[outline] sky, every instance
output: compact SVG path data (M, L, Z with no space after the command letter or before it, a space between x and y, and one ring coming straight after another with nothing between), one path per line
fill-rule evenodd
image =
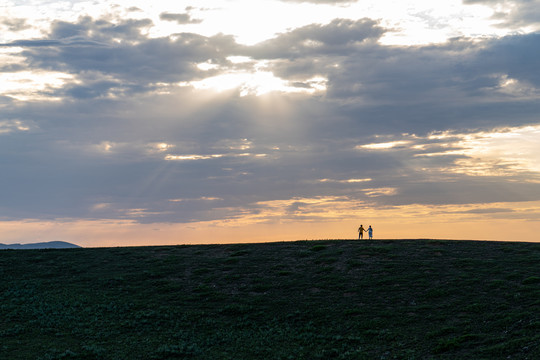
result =
M447 0L443 1L337 0L76 1L4 0L0 4L0 243L67 241L86 247L247 242L356 238L358 225L373 226L375 238L402 239L426 238L528 241L540 241L540 0Z

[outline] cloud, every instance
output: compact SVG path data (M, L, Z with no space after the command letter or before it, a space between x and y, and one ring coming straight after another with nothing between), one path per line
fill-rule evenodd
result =
M368 127L366 131L371 132L374 124L388 127L387 131L422 133L427 131L457 128L495 127L506 125L517 125L537 122L534 112L538 111L536 100L538 93L535 58L538 38L535 34L517 38L506 38L488 41L478 44L463 40L438 46L416 47L386 47L374 46L369 49L362 49L350 56L330 73L328 79L328 96L342 104L339 111L346 111L343 115L367 120L358 122ZM506 87L513 82L516 86L516 93Z
M484 99L491 99L495 95L510 102L516 91L528 91L534 99L538 82L535 62L538 36L532 35L488 41L479 44L463 39L438 46L396 47L382 46L376 42L385 31L377 22L368 19L352 20L337 19L325 25L314 24L302 27L253 46L239 46L230 35L218 35L207 37L187 33L175 34L167 38L150 38L141 33L141 29L152 24L149 20L122 20L118 23L82 17L76 23L54 22L48 39L40 39L15 41L4 46L21 46L26 49L22 54L33 67L77 74L79 80L65 86L64 93L74 97L99 97L157 90L156 84L170 84L193 81L214 75L223 74L242 67L251 72L257 65L290 83L291 88L312 89L315 77L328 89L328 96L342 102L356 102L366 113L387 111L378 107L390 105L416 117L410 104L424 103L423 119L416 120L431 124L430 117L437 116L432 109L437 101L444 99L438 105L443 107L460 103L463 108L471 107L471 111L483 112ZM250 56L254 62L234 64L229 61L232 56ZM213 66L204 71L198 64L209 62ZM532 112L537 110L531 101L529 111L525 105L522 110ZM258 65L257 61L266 61L266 65ZM532 59L526 63L519 59Z
M21 69L3 68L3 72L22 76L25 71L67 75L59 86L45 85L38 92L56 100L20 100L5 92L0 123L2 165L2 214L15 219L44 218L130 219L138 223L215 221L250 222L334 220L358 215L361 210L426 204L484 204L538 199L538 172L526 157L504 156L495 152L506 138L488 136L509 127L508 134L532 133L524 127L538 123L538 34L476 40L463 38L428 46L387 46L378 41L387 31L379 21L342 19L299 27L252 46L239 45L231 34L207 36L191 33L150 36L147 30L154 25L150 19L117 19L83 16L74 21L56 21L42 38L22 39L3 44L3 48L21 48ZM194 82L224 74L253 73L270 73L291 87L309 89L317 78L324 86L317 93L270 91L258 97L233 86L222 92L196 87ZM161 13L162 20L182 20L173 13Z
M16 32L26 30L32 27L29 25L26 19L22 18L0 17L0 25L6 27L8 31Z
M482 209L473 209L464 211L464 213L477 214L486 214L505 213L511 213L515 211L513 209L505 208L484 208Z
M540 25L540 0L463 0L463 4L481 4L495 8L492 19L498 22L498 27L516 29L529 26L536 26Z
M351 20L349 19L336 19L325 25L317 24L313 24L298 28L286 33L281 34L272 39L264 41L251 47L247 48L247 54L255 58L274 59L278 58L291 60L299 58L309 57L313 55L346 55L350 53L350 49L369 41L375 41L381 37L385 30L379 26L377 22L370 19Z
M31 129L31 125L19 120L0 120L0 136L3 134L8 134L15 131L28 131Z
M192 19L189 13L169 13L165 12L160 14L160 18L161 20L178 22L176 23L181 24L197 24L202 22L202 20L200 19Z
M51 31L49 36L53 39L92 38L109 43L113 39L123 40L121 41L138 40L141 36L141 30L148 27L152 26L152 21L148 19L123 19L114 23L106 20L95 20L88 16L79 17L78 22L74 23L63 21L54 21L51 25Z
M98 97L108 93L111 88L115 88L119 91L135 92L152 90L155 83L173 83L192 80L201 76L201 71L195 64L211 59L217 61L226 62L227 51L237 46L231 36L219 35L208 37L190 33L177 34L169 38L150 38L141 33L142 29L152 25L149 19L131 20L120 20L114 23L106 20L95 20L87 16L73 23L58 21L52 23L50 32L45 39L18 40L0 45L4 47L20 47L24 48L21 54L32 68L77 74L79 80L67 86L64 94L76 97Z
M539 66L535 60L540 54L540 34L534 33L533 34L517 36L508 36L496 41L492 41L489 46L481 52L475 67L488 71L493 75L507 76L501 80L506 81L510 79L519 81L525 84L529 83L536 88L540 86L540 74L538 74ZM498 86L505 85L499 82L494 85Z

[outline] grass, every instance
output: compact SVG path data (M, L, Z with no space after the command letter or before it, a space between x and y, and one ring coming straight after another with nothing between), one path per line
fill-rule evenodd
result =
M417 240L383 241L330 240L252 244L47 250L0 250L0 358L5 359L308 359L540 359L540 244L527 243Z

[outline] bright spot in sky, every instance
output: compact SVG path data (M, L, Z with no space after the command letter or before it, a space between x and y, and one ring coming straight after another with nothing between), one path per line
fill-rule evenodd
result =
M250 57L244 56L230 56L226 58L228 59L226 60L230 61L235 64L246 63L253 61Z
M240 96L254 95L259 96L275 91L287 93L312 93L326 90L326 79L318 77L312 78L305 82L306 86L302 87L292 86L289 82L277 77L271 71L257 71L252 73L248 72L232 72L206 78L202 80L181 84L184 85L190 85L197 89L213 90L218 92L238 89Z
M382 0L371 2L360 1L347 3L314 4L307 2L286 2L263 0L254 1L248 0L227 1L223 0L207 1L204 8L193 8L190 15L195 19L203 19L201 23L184 25L185 28L209 36L219 33L233 34L237 42L248 45L252 45L273 37L291 29L314 23L325 24L336 18L351 19L355 20L364 18L381 19L381 24L396 31L385 33L382 43L401 45L422 44L445 41L448 37L469 36L480 34L503 34L506 30L496 27L490 18L494 11L482 4L469 4L464 8L461 0L449 0L438 2L435 7L432 1L406 0L402 1ZM158 27L151 32L162 34ZM183 4L179 2L176 6L180 8Z
M366 196L370 197L389 196L394 195L398 192L396 188L386 187L383 188L375 188L363 189L363 191L366 195Z
M285 32L289 29L312 23L325 23L337 17L346 17L347 9L343 7L337 7L329 5L263 0L254 1L250 0L238 0L232 1L219 0L205 3L205 8L193 11L193 18L204 18L204 21L197 25L192 26L198 32L209 36L219 33L234 34L236 41L242 44L251 45L276 36L276 34Z
M372 181L372 179L370 178L365 178L361 179L355 178L343 180L328 179L326 178L324 179L320 179L319 182L321 182L326 183L324 182L333 183L359 183Z
M540 125L516 128L512 128L505 131L486 133L482 133L466 137L461 144L466 149L462 152L473 159L480 159L484 162L504 164L511 170L518 171L525 171L540 172Z
M204 160L223 157L223 155L221 154L205 155L195 155L197 154L189 155L171 155L169 154L164 157L165 160L174 160L178 161L187 160Z
M502 35L509 31L499 26L492 18L494 10L482 4L468 4L464 7L461 0L448 0L437 2L422 0L381 0L374 2L365 1L319 4L298 1L244 0L209 0L199 4L184 0L174 1L149 2L145 0L118 0L112 5L103 7L103 2L77 1L17 1L9 7L6 16L14 18L29 18L32 25L20 33L25 34L26 38L39 37L40 32L47 31L50 24L49 19L72 21L83 15L87 15L98 18L107 14L122 18L151 18L153 25L144 30L152 37L161 37L183 32L191 32L209 36L220 34L232 34L238 43L252 45L273 37L292 29L310 24L325 24L336 18L351 19L371 18L380 20L382 26L396 30L385 34L380 41L385 44L409 45L445 41L448 37L471 36L482 34ZM182 24L159 17L164 13L188 14L192 21ZM5 32L0 34L0 41L10 41L13 33Z
M45 71L21 71L17 72L8 72L0 73L0 95L8 96L21 101L38 100L58 100L47 96L46 91L50 89L57 89L63 86L69 80L73 79L72 75L59 72Z
M425 139L435 141L436 145L444 148L450 146L450 150L435 152L427 152L416 154L415 157L460 156L455 162L455 167L450 170L454 172L478 176L509 175L515 175L520 172L540 173L540 125L508 128L490 132L482 132L470 134L457 134L446 132L428 135ZM413 148L424 149L428 148L428 144L414 145Z
M368 144L364 145L360 145L356 146L357 150L362 148L364 149L377 150L390 149L395 147L402 146L409 144L409 141L392 141L394 142L376 143Z

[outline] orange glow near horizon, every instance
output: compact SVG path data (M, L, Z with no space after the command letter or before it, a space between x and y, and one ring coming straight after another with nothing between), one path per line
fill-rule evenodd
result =
M126 220L32 221L4 221L0 226L0 235L3 243L27 243L53 241L66 241L85 247L100 247L201 244L241 243L333 239L357 239L357 229L360 224L374 226L374 239L418 239L423 238L438 239L540 242L540 202L511 203L513 217L506 215L498 217L507 210L509 203L501 203L481 205L447 206L437 206L411 205L377 210L371 209L359 209L354 216L345 217L344 213L337 212L326 214L324 218L315 216L308 218L290 219L281 218L277 213L269 218L253 218L178 224L165 223L141 224ZM276 206L271 211L278 211Z

